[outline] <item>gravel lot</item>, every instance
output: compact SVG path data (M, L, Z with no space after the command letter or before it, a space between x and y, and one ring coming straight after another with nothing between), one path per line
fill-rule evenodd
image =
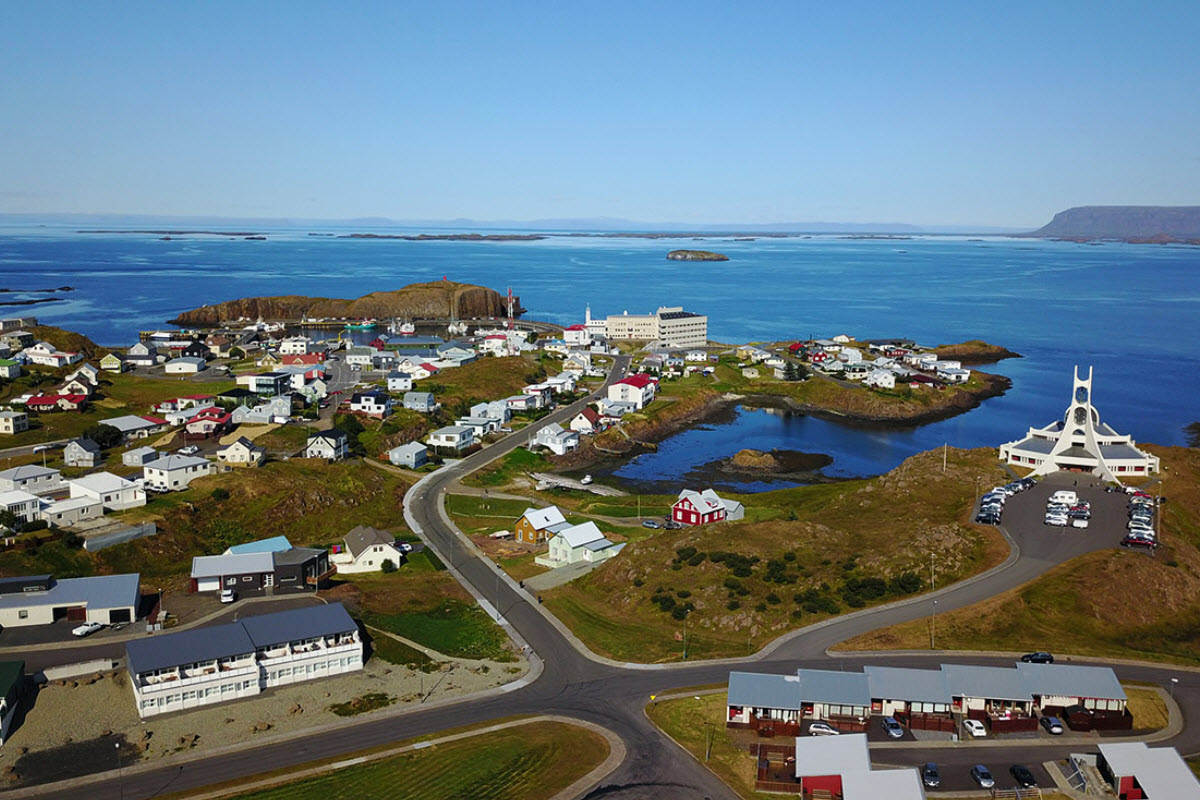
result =
M273 689L255 697L142 720L137 716L127 673L120 671L42 688L20 727L11 735L0 752L0 769L13 764L26 753L120 737L144 751L142 758L158 758L187 749L203 749L239 743L263 734L296 731L342 718L328 710L331 704L348 702L369 693L383 693L395 698L395 705L419 703L422 689L433 700L464 695L516 680L529 669L524 659L512 663L450 659L428 674L373 659L359 672ZM37 779L25 773L22 778Z

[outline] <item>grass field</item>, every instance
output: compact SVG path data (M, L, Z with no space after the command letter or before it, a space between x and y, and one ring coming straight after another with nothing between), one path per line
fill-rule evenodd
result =
M767 492L741 498L749 507L746 521L660 531L631 539L620 555L572 583L543 593L546 603L588 646L609 657L648 662L683 659L686 622L689 658L743 656L788 631L851 610L926 590L932 552L939 585L967 576L1003 560L1008 551L996 532L965 524L979 481L996 481L1000 471L990 450L950 451L945 472L941 452L917 455L881 478ZM635 497L598 500L612 509L629 506Z
M438 402L450 410L462 402L472 403L495 400L519 393L540 366L533 356L516 356L512 357L485 357L453 369L445 370L421 382L417 389L424 391L434 391Z
M482 487L494 487L505 486L517 478L531 472L544 471L552 468L550 462L542 455L523 448L517 448L504 456L502 459L467 477L463 482L468 485Z
M331 798L351 798L367 800L546 800L588 773L606 759L609 749L605 738L583 728L556 722L535 722L442 744L374 761L306 780L240 796L241 800L324 800Z
M1167 708L1165 703L1157 692L1151 689L1124 685L1127 696L1127 707L1133 717L1135 730L1142 731L1151 731L1163 729L1170 723Z
M770 798L778 795L754 791L755 766L753 757L748 751L735 747L725 728L726 693L721 693L652 702L647 706L647 713L652 722L694 756L743 798Z
M1163 493L1170 498L1161 511L1162 542L1155 556L1115 549L1087 554L1057 567L1032 582L971 607L937 616L937 644L946 649L1021 650L1045 649L1086 655L1131 658L1183 664L1200 664L1200 451L1195 449L1147 447L1163 460ZM904 649L928 647L928 620L919 620L875 631L844 642L838 649Z

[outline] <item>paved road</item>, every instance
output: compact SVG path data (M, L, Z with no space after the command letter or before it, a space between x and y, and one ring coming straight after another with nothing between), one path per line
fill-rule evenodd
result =
M1012 657L912 653L877 656L825 654L830 645L877 627L926 616L936 596L941 611L964 607L1026 582L1055 564L1088 550L1111 545L1098 525L1095 537L1043 528L1040 524L1040 491L1013 498L1005 517L1015 549L1005 564L975 578L915 600L861 612L810 627L777 642L749 659L654 667L617 664L575 647L564 628L487 560L477 557L470 542L455 532L442 510L441 496L453 482L518 446L525 438L517 434L426 477L405 498L408 517L466 587L487 605L497 606L517 643L530 646L542 665L536 680L512 691L464 700L456 704L361 720L332 733L270 743L174 765L126 771L121 781L110 775L87 790L97 800L152 797L161 793L191 789L443 730L516 714L549 713L584 719L612 730L626 742L627 760L587 797L614 800L653 797L657 800L734 799L734 795L706 769L659 733L644 716L650 694L662 694L674 688L726 682L730 669L783 673L802 666L855 670L868 663L932 668L942 661L979 664L1011 664ZM877 748L872 757L881 764L914 765L930 760L942 762L956 783L963 766L981 760L1002 776L1013 762L1034 765L1092 744L1036 746L1027 739L979 746ZM1175 694L1187 720L1200 713L1200 673L1146 665L1115 665L1120 678L1164 684L1177 675ZM1200 750L1200 728L1185 730L1166 742L1189 754ZM584 400L555 412L545 421L565 421L584 405ZM41 792L46 797L77 798L78 788ZM618 358L613 376L627 368L628 358Z

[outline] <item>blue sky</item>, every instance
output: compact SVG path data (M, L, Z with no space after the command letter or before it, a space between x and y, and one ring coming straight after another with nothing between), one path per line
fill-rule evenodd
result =
M522 219L609 216L649 221L720 222L832 221L1038 226L1064 207L1088 204L1200 204L1200 63L1194 47L1200 3L1173 3L655 3L162 3L10 3L0 5L0 212L73 212L248 216Z

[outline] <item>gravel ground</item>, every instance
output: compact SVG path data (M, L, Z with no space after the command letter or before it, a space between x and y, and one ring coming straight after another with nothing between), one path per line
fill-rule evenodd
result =
M256 697L140 720L136 712L127 672L106 672L99 680L88 679L43 687L19 728L11 734L0 754L0 769L17 761L24 753L81 744L108 737L121 737L144 750L143 758L158 758L187 749L204 749L243 742L267 732L291 732L343 718L329 711L329 705L348 702L370 693L381 693L395 698L395 705L419 703L422 688L432 700L465 695L515 680L528 670L525 659L510 663L449 659L433 672L422 673L374 659L358 672L272 689Z

